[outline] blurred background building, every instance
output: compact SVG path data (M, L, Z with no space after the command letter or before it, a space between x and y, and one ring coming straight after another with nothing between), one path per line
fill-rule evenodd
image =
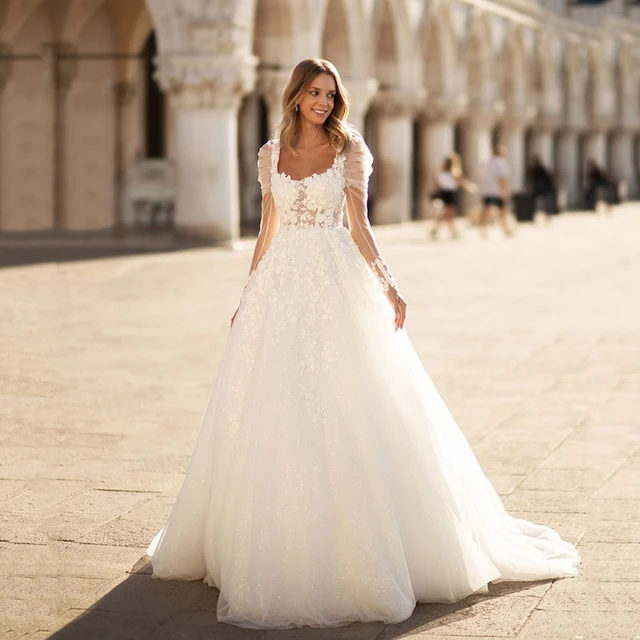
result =
M527 160L538 153L567 192L569 206L580 207L586 159L594 158L616 179L626 181L632 197L639 194L640 140L640 3L624 0L570 2L551 0L0 0L0 232L120 230L170 219L180 234L227 242L258 224L260 199L256 165L257 150L271 135L279 117L281 93L292 67L303 57L322 56L336 64L352 97L351 121L363 131L376 159L371 198L371 215L375 223L396 222L423 216L435 169L453 148L461 153L466 173L473 179L495 140L508 146L515 190L522 190Z

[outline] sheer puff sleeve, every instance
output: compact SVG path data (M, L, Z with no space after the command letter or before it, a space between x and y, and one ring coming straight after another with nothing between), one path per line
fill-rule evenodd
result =
M261 186L262 196L262 207L260 229L251 264L249 280L269 247L278 230L279 221L271 190L271 176L275 159L273 155L275 143L271 140L258 151L258 178Z
M367 212L368 186L369 178L373 170L373 157L360 134L354 132L350 147L346 153L345 164L345 174L346 208L350 234L371 269L381 283L385 292L392 290L398 293L398 286L382 256L372 231Z

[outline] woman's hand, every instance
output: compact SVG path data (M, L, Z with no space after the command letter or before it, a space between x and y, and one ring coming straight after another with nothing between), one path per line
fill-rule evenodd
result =
M392 288L389 288L386 295L394 311L394 328L396 331L403 329L406 317L406 311L407 305L405 301L397 290Z
M239 308L238 308L233 315L233 316L231 320L230 326L232 327L236 318L236 317L238 313Z

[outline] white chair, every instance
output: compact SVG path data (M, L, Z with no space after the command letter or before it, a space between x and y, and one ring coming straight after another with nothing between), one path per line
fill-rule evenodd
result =
M130 201L134 227L173 227L173 213L176 194L175 181L175 168L173 162L167 159L142 159L135 162L130 170L128 196Z

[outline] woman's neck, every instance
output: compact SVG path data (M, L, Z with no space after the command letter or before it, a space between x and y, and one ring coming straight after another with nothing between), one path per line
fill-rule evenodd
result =
M306 149L316 147L326 143L329 140L323 125L317 125L310 122L303 118L300 118L300 128L296 137L295 146L299 148Z

